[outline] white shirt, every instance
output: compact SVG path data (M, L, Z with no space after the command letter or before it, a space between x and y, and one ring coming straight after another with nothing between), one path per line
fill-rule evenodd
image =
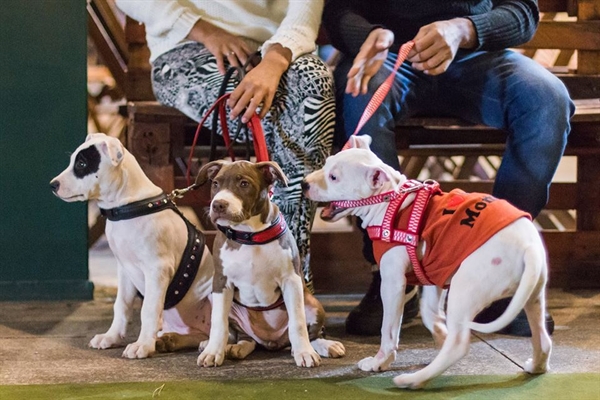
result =
M292 51L292 61L301 55L311 52L315 49L315 42L319 28L323 6L323 0L116 0L117 6L130 17L145 24L147 40L151 55L151 61L180 44L188 42L187 36L196 22L202 18L214 25L244 39L254 48L260 48L263 55L270 45L278 43Z

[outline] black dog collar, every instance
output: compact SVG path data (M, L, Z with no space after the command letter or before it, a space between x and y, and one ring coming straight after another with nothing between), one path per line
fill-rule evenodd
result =
M235 230L230 227L225 227L217 224L217 227L227 238L241 244L252 245L259 245L268 243L277 239L283 235L287 230L287 225L284 219L280 213L268 228L262 231L256 232L247 232Z
M176 209L175 204L164 193L160 195L146 199L110 209L100 209L101 214L111 221L117 221L131 219L138 217L155 213L167 208Z

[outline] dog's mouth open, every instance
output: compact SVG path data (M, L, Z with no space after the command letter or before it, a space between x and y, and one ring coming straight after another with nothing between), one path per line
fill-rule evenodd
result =
M347 208L337 205L336 202L329 202L322 210L320 216L322 220L327 221L333 221L335 218L337 216L344 211L348 209Z

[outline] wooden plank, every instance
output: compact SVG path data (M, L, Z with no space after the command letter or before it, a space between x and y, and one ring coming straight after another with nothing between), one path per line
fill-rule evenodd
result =
M541 12L561 12L567 10L567 0L539 0L538 5Z
M126 91L127 83L126 73L127 69L127 61L119 51L103 25L100 18L88 3L87 9L88 11L88 34L95 46L103 61L111 73L117 85L122 91Z
M585 50L578 50L578 61L577 74L600 74L600 50L591 51Z
M553 49L593 50L600 50L600 21L540 21L538 29L532 40L520 46L520 48Z
M126 41L124 29L107 0L88 0L88 13L91 8L99 19L117 50L125 61L127 61L128 53L127 43Z
M600 245L600 231L595 231L591 232L581 231L557 232L559 231L543 231L542 235L548 251L548 256L550 271L549 283L551 287L572 288L597 288L600 281Z

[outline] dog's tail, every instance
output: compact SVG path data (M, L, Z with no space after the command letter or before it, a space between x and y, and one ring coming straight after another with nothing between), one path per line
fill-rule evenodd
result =
M483 333L490 333L495 332L503 328L513 321L529 299L535 290L539 290L539 286L545 266L545 253L540 250L540 246L531 245L524 250L524 271L520 282L509 304L503 314L499 316L496 320L485 324L479 323L471 322L470 329Z

